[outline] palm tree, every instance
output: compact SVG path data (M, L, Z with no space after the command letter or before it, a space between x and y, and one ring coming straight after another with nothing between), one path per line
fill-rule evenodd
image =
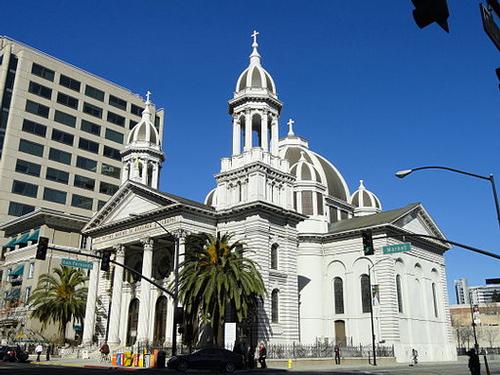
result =
M87 289L84 285L87 279L81 270L62 266L59 268L54 268L52 274L44 274L40 276L37 287L33 292L29 299L30 308L32 309L31 316L38 319L44 328L49 323L59 324L60 343L63 344L65 340L65 332L67 323L75 319L82 324L85 314Z
M210 324L213 334L213 344L220 344L226 311L230 306L234 312L237 322L242 322L266 294L266 289L257 265L254 261L244 256L248 251L244 248L243 243L237 241L230 243L232 235L219 233L215 236L204 234L198 237L188 245L185 261L180 265L181 269L179 275L179 301L183 304L187 322L192 322L201 316L202 322Z

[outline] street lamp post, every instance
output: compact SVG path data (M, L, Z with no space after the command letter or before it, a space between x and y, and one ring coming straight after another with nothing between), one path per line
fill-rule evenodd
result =
M493 174L488 175L490 176L485 176L472 173L444 166L422 166L424 167L419 167L405 170L401 170L395 173L395 176L399 178L403 178L414 172L419 170L430 169L436 169L445 170L465 175L473 177L480 179L489 181L491 185L494 200L497 214L497 220L500 227L500 210L498 198Z
M159 221L152 219L157 224L169 235L174 238L174 260L175 264L174 271L174 284L173 303L174 307L173 320L172 339L171 337L172 345L172 356L177 355L177 323L176 319L178 304L178 298L179 282L178 278L179 264L179 237L173 234L163 225ZM140 217L143 215L133 213L129 213L130 217Z

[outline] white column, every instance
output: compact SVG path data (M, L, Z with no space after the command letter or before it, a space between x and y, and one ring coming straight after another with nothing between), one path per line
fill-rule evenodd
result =
M268 115L267 113L263 113L261 117L261 146L263 150L264 151L268 151L269 146L267 145L269 144L268 139Z
M233 121L233 156L240 154L241 150L241 146L240 142L241 136L241 128L240 121L238 118L234 118Z
M139 309L137 342L143 343L147 341L149 336L148 333L148 323L151 318L150 315L150 283L143 279L141 281L140 300ZM148 238L140 241L143 243L143 254L142 275L148 278L151 278L152 271L153 241Z
M274 118L271 127L271 153L276 156L278 155L278 143L279 139L278 126L278 122L277 118Z
M120 324L121 301L122 299L123 273L123 267L115 265L114 270L114 274L110 318L109 338L108 340L109 344L120 344L119 332ZM125 248L122 244L116 248L116 256L115 260L123 265L124 262L125 252Z
M98 279L98 271L99 262L93 262L93 267L90 272L88 287L88 292L87 296L86 309L84 323L84 328L82 342L84 346L91 346L93 342L93 338L95 326L96 310L97 293Z
M145 158L142 162L142 183L145 185L147 185L148 167L148 160L146 159Z
M244 150L247 151L251 150L252 146L252 117L250 112L245 113L245 145Z
M157 163L155 163L153 164L152 173L152 183L151 187L155 189L158 189L159 173L159 167Z

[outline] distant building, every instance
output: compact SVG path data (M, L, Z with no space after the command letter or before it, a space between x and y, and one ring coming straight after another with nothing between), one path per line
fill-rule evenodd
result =
M454 281L456 297L457 304L469 304L469 290L468 283L466 278L461 278Z
M498 298L500 297L500 283L495 285L490 285L470 287L470 293L471 299L473 304L483 304L487 303L498 302Z

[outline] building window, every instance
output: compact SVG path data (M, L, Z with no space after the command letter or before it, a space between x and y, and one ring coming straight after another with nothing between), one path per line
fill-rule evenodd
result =
M119 150L112 148L108 146L104 146L104 148L103 155L110 158L120 161L121 159L121 155Z
M302 213L306 215L313 215L313 201L312 196L313 192L311 191L303 191L302 194Z
M271 269L277 270L278 268L278 243L277 245L276 243L271 246Z
M55 121L60 123L74 128L76 125L76 117L60 111L56 110L54 115L54 119Z
M362 313L366 313L370 312L371 309L370 290L369 286L370 282L369 280L369 276L365 274L362 274L360 280L361 287L362 309Z
M79 148L83 150L97 154L99 151L99 144L90 140L84 138L80 138L79 141Z
M69 88L75 91L80 91L80 82L72 78L61 74L59 82L62 86Z
M126 111L127 102L124 100L119 98L112 95L110 95L109 98L109 103L110 105L123 110Z
M52 131L52 137L51 139L58 142L71 146L73 146L74 135L58 130L54 128Z
M101 128L101 126L88 121L82 119L81 122L81 130L94 135L100 136Z
M33 211L36 208L33 206L16 202L11 202L10 201L8 214L11 216L21 216Z
M42 137L45 137L47 128L46 126L26 119L24 119L23 122L22 130L29 133Z
M45 186L43 199L47 201L53 202L61 204L65 204L66 202L66 192L60 191L46 187Z
M136 124L137 126L138 122L133 120L129 120L129 129L132 129Z
M105 136L106 139L116 142L120 144L123 144L123 139L124 135L121 133L110 129L106 129Z
M29 264L28 279L29 279L33 278L34 275L35 263L31 263Z
M33 64L31 73L38 76L50 81L54 81L54 71L50 69L44 67L38 64L34 63Z
M71 164L71 154L67 152L58 149L52 148L50 148L49 155L49 159L57 162L69 165Z
M140 116L141 116L144 109L134 104L131 104L131 108L130 112L135 115Z
M110 165L103 163L102 162L101 169L101 174L120 179L121 170L120 168Z
M432 284L432 293L433 301L434 315L437 319L438 315L438 307L436 291L436 286L434 282Z
M334 223L338 221L338 211L336 207L331 207L330 205L329 209L330 217L330 223Z
M86 102L84 102L83 108L83 112L93 116L95 117L102 118L102 108L95 106Z
M12 186L12 193L30 197L36 198L38 189L38 186L36 185L21 181L15 180L14 179Z
M69 107L74 109L78 109L78 99L60 92L59 92L57 96L57 101L58 103Z
M16 172L17 172L38 177L40 176L40 172L41 166L37 164L26 161L19 159L18 159L16 163Z
M33 155L41 157L43 156L43 152L44 146L33 142L22 139L21 138L19 145L19 151L27 153Z
M401 280L401 276L398 274L396 277L396 287L397 291L398 309L399 313L403 313L403 306L402 293Z
M74 207L82 208L83 209L92 210L92 206L93 202L92 198L87 197L76 194L72 194L72 200L71 205Z
M119 115L112 112L108 112L107 117L107 121L114 124L124 127L125 125L125 119L124 117Z
M347 211L341 210L341 220L345 220L348 219L348 215Z
M323 205L323 196L321 193L317 192L317 213L318 215L322 215L324 214Z
M335 314L343 314L344 312L344 307L343 286L343 281L340 277L336 277L335 276L333 285L334 287L334 298L335 310Z
M100 183L100 187L99 192L105 194L109 195L113 195L118 189L119 187L116 185L111 184L101 181Z
M29 298L31 294L31 288L33 287L29 286L25 288L24 303L24 304L28 304Z
M67 184L68 184L69 177L69 173L56 169L49 167L48 166L46 173L46 179L49 180L60 183Z
M29 100L27 100L25 110L30 113L47 118L49 117L49 107L43 105Z
M95 187L95 181L94 179L79 175L75 175L74 182L74 186L84 189L91 190L93 191Z
M271 313L272 323L278 323L279 321L279 290L275 288L272 292L271 299Z
M52 90L49 88L32 81L30 81L28 91L33 94L37 95L50 100L51 98Z
M98 171L97 170L97 162L93 160L80 156L78 156L77 159L76 166L83 169L94 172Z
M98 89L88 85L86 85L85 90L85 95L100 101L103 102L104 100L104 92Z

